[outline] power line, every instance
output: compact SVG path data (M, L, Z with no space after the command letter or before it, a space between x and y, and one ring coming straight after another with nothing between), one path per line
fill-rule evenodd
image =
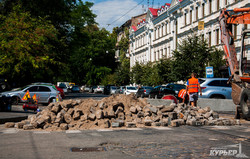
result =
M133 10L137 7L143 2L145 1L143 0L141 2L136 5L136 6L132 8L124 14L119 18L115 20L109 24L108 23L106 29L111 25L122 18L127 14Z

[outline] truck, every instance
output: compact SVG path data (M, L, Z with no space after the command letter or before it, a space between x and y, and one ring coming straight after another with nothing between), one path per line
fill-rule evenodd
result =
M247 50L250 50L249 46L250 36L250 29L247 29L247 27L242 31L241 36L240 55L238 60L237 58L237 54L233 34L233 25L245 25L250 24L250 8L239 8L229 9L223 8L220 13L219 20L221 35L221 42L222 42L226 60L228 65L230 69L230 76L228 82L231 83L232 89L232 99L236 107L236 111L235 118L242 118L246 119L250 118L250 63L247 59Z

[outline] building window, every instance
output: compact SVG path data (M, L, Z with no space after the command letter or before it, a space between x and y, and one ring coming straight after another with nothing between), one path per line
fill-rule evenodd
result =
M160 26L158 26L158 39L160 36Z
M187 13L185 13L184 16L184 26L186 26L187 22L186 24L187 18Z
M217 0L217 12L220 8L220 0Z
M168 23L165 24L165 30L167 36L168 33Z
M211 46L211 32L209 32L208 35L208 45Z
M156 40L156 28L154 31L154 40Z
M205 4L203 2L202 7L202 18L206 17L205 16Z
M234 39L237 40L237 25L234 25Z
M216 45L219 45L219 29L216 29Z
M225 0L225 5L229 4L228 3L228 2L229 1Z
M198 21L198 5L196 8L196 21Z
M193 20L192 17L192 10L190 10L190 24L191 24Z
M162 25L161 32L161 36L165 35L164 34L164 25Z
M209 14L213 13L212 12L212 0L209 0Z
M246 24L244 24L244 29L248 29L248 25Z
M166 57L167 55L167 47L166 49L165 47L163 56Z
M202 41L204 41L204 34L201 35Z

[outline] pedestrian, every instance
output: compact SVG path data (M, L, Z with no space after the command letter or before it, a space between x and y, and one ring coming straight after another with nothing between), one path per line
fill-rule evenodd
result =
M187 90L186 92L186 89L181 89L178 94L179 101L182 103L188 104L189 99L187 98L189 98L189 94Z
M196 75L197 74L193 73L192 72L191 77L192 78L188 79L187 84L186 91L190 92L189 93L189 101L191 104L191 106L197 106L198 95L199 89L200 91L200 96L202 96L202 92L200 87L200 83L198 79L194 77L196 77Z

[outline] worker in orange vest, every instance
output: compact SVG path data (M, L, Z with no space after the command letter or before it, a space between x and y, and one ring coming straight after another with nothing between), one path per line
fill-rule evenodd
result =
M190 102L192 106L197 106L198 95L199 89L200 91L200 96L202 96L202 93L199 80L196 77L195 79L196 75L197 74L193 73L192 72L191 77L189 80L188 78L186 91L190 92L189 93L189 102Z
M187 104L188 103L189 93L185 90L187 89L181 89L178 94L178 98L180 99L180 102Z

